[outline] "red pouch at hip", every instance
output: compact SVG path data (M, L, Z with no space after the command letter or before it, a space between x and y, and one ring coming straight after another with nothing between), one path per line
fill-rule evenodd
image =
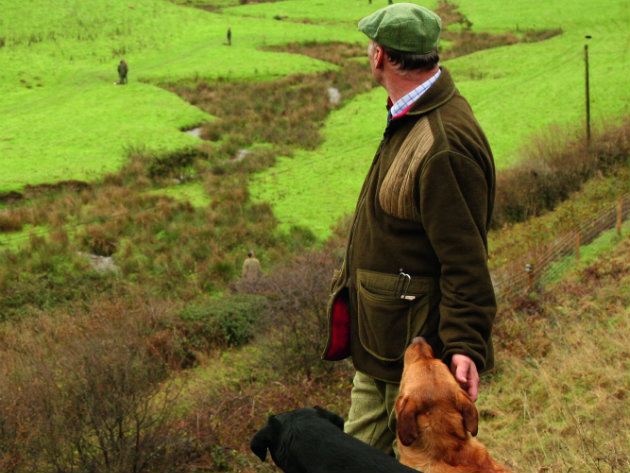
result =
M324 355L324 359L334 361L343 359L350 356L350 326L351 324L347 301L346 292L339 293L333 302L330 317L330 333L329 346Z

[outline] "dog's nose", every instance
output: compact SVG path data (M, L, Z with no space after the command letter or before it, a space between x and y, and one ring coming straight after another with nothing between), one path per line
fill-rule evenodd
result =
M423 337L419 336L413 339L411 343L414 344L421 344L426 343L426 341Z

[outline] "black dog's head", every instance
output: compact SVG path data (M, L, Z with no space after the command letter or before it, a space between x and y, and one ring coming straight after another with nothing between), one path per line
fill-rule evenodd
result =
M255 434L250 443L251 450L264 462L268 449L275 463L286 472L294 471L293 455L289 453L296 435L303 436L313 436L325 435L325 430L331 428L343 431L344 421L340 416L318 406L311 408L302 408L270 416L266 425Z

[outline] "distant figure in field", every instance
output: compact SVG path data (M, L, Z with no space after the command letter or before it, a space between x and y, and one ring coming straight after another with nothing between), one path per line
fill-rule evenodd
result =
M243 264L242 271L242 280L249 282L255 282L262 276L262 272L260 263L258 259L256 258L253 250L250 250L246 259Z
M229 27L228 26L227 33L227 44L230 45L231 45L231 36L232 36L231 32L231 28Z
M118 84L126 84L127 82L128 66L125 60L124 59L120 61L120 62L117 69L119 76L119 80Z

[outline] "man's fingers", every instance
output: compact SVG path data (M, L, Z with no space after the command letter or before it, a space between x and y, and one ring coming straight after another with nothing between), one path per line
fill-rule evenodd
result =
M459 364L457 367L455 376L457 381L461 384L463 383L466 384L468 383L468 367L463 365L464 364Z
M474 378L469 381L467 392L471 400L474 402L477 400L478 396L478 383Z
M467 356L458 354L453 356L451 363L451 370L454 374L456 380L465 391L473 402L477 401L478 393L479 376L474 362Z

